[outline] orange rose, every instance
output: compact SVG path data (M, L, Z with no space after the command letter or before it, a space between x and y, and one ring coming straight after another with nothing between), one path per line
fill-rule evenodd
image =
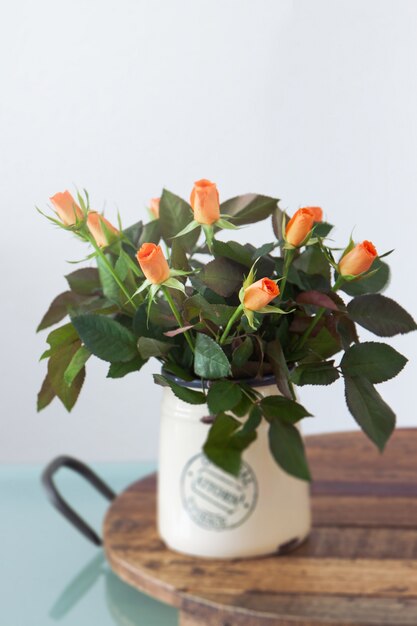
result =
M150 202L150 210L156 219L159 218L159 211L160 199L159 197L157 198L152 198Z
M98 246L102 247L106 246L111 242L109 239L108 234L111 233L115 235L119 234L119 232L105 217L98 213L94 211L89 211L87 218L87 226L90 232L94 238ZM106 227L103 230L103 224Z
M309 207L305 207L303 208L307 209L313 213L314 218L314 222L321 222L323 219L323 211L321 207L311 206Z
M63 192L59 192L54 195L50 199L59 217L65 225L70 226L76 224L76 221L83 219L83 213L80 207L78 206L73 197L67 190Z
M195 182L190 198L190 202L194 213L195 220L201 224L212 224L217 221L220 217L219 194L215 183L213 183L205 179Z
M366 240L357 245L340 260L338 271L342 276L349 275L357 276L358 275L369 270L373 262L378 255L376 248L370 241Z
M271 302L275 298L279 295L280 291L276 283L272 280L268 278L263 278L248 286L244 291L243 304L245 308L254 311L260 310Z
M300 246L310 232L313 226L315 220L315 216L313 212L310 208L302 208L297 210L286 226L286 230L285 234L287 242L294 246Z
M169 278L170 272L169 266L160 246L153 243L144 243L136 255L139 265L147 280L154 284L158 284L162 283Z

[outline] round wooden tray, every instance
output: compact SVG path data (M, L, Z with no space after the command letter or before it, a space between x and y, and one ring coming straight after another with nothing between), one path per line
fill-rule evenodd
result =
M133 484L113 502L104 521L104 540L107 557L113 569L123 580L162 601L180 609L180 626L321 626L330 624L340 626L417 626L417 429L402 429L395 433L384 454L380 455L361 433L346 433L307 437L306 443L314 480L312 486L313 530L307 542L288 555L229 561L197 559L168 550L157 535L155 520L155 475Z

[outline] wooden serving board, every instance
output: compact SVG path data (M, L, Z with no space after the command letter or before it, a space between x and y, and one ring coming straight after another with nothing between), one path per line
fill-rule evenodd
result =
M380 455L361 433L345 433L306 437L306 444L314 481L312 485L313 532L305 543L289 555L230 561L196 559L168 550L157 535L155 518L156 498L156 476L151 476L132 485L113 502L104 521L104 540L107 557L113 569L123 580L154 597L180 609L180 626L369 626L417 626L417 429L401 429L394 434L384 454Z

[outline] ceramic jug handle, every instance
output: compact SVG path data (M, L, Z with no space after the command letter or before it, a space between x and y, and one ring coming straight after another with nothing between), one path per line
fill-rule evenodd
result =
M74 471L81 476L93 486L100 493L110 501L114 499L116 495L110 487L90 468L80 461L72 457L66 456L59 456L49 463L42 473L41 480L47 495L53 506L81 533L88 539L97 546L102 546L102 540L94 530L86 523L61 495L54 481L54 477L60 468L64 467Z

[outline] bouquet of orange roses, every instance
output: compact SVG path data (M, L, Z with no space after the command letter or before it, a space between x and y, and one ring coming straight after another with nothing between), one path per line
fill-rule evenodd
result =
M51 197L56 216L47 218L90 245L89 265L65 276L70 288L56 297L40 323L38 331L59 323L68 316L70 320L49 333L43 358L48 360L47 373L38 396L39 411L57 396L69 411L74 406L84 381L87 363L93 355L109 363L108 378L119 378L139 370L152 357L163 367L153 378L158 385L169 386L177 397L190 404L207 404L211 425L203 451L211 461L232 474L239 474L242 452L256 439L258 425L265 420L269 426L269 446L274 459L287 473L308 480L309 472L297 423L310 414L296 399L294 386L329 385L343 376L348 408L367 436L382 450L395 427L395 415L374 386L399 374L407 359L385 342L359 341L356 324L382 338L415 330L415 320L396 302L381 294L389 279L389 268L370 241L355 244L351 239L344 249L333 248L328 238L333 226L323 220L321 207L304 207L295 212L291 219L278 207L278 199L249 193L220 203L216 185L208 180L196 181L189 202L166 190L150 203L151 221L117 228L102 215L90 209L88 193L73 198L67 190ZM232 230L269 218L272 222L267 242L260 247L218 238L222 230ZM251 381L273 375L280 394L264 397L253 388ZM202 380L202 392L191 388L190 381Z

